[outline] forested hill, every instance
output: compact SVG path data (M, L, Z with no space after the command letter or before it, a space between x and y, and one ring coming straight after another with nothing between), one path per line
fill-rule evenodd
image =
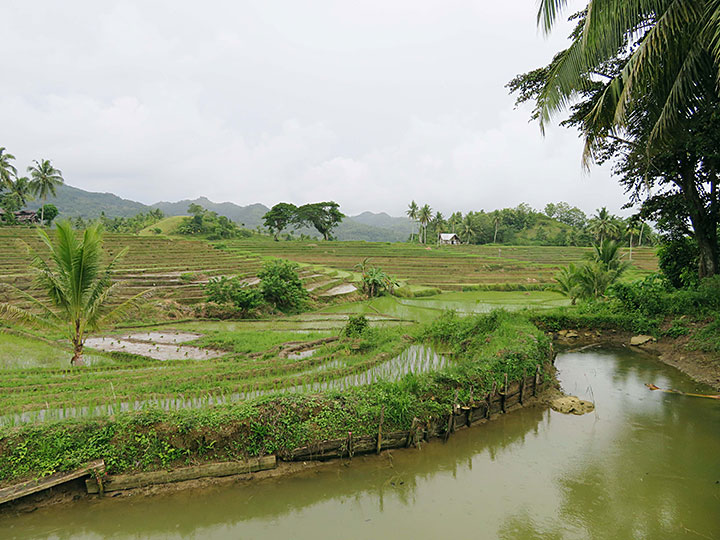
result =
M262 216L269 210L265 205L257 203L245 206L241 206L230 202L216 203L204 197L176 202L161 202L149 205L121 198L111 193L91 192L63 184L57 190L57 198L50 198L47 202L55 205L60 213L59 217L81 217L85 219L97 219L103 212L109 218L130 216L158 208L167 216L186 215L190 204L194 203L228 218L247 228L253 229L262 224ZM345 218L333 233L340 240L393 241L406 241L414 225L406 218L392 217L384 213L364 212L358 216ZM316 231L308 229L299 229L296 234L317 235ZM39 201L34 201L28 204L28 208L33 210L39 208Z

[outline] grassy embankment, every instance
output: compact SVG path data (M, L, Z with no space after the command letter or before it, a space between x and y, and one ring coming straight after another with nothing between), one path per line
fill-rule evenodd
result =
M496 311L490 315L461 318L448 313L429 325L415 327L408 336L406 328L368 328L359 336L324 345L311 358L295 360L283 365L277 357L231 355L222 359L189 365L185 362L150 363L136 360L115 369L93 368L74 371L43 370L9 371L2 381L1 409L40 405L82 402L86 399L115 401L112 392L128 392L127 396L196 392L198 397L220 386L226 392L240 389L249 382L251 388L268 388L270 394L236 403L171 411L157 407L134 413L122 413L99 418L40 423L4 429L0 435L0 484L74 468L82 462L103 457L111 472L154 469L209 460L231 459L270 453L283 456L295 448L346 435L349 430L358 436L376 434L382 413L384 431L409 429L414 417L425 420L449 414L454 404L465 404L502 382L505 372L514 381L548 359L550 340L523 316ZM408 340L434 344L437 349L453 352L453 361L441 369L424 373L409 373L406 365L398 365L396 377L356 386L343 377L346 373L362 373L367 367L391 359L408 345ZM278 382L299 382L310 390L282 394ZM313 391L311 381L345 380L340 387ZM215 338L230 349L236 348L232 335ZM297 367L314 368L299 377Z

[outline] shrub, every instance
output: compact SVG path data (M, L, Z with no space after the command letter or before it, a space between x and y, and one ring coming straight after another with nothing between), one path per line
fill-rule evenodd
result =
M232 304L238 309L245 313L257 308L262 304L262 296L259 290L250 286L243 282L237 277L229 278L222 276L218 278L211 278L205 288L207 296L209 302L220 304Z
M285 260L272 260L265 263L262 270L258 275L261 281L260 290L264 299L278 309L282 311L297 311L304 307L307 301L308 293L302 284L297 272L298 264Z
M350 316L343 330L343 335L347 337L360 337L363 333L369 326L369 322L365 316L361 314Z
M686 237L674 239L662 245L658 250L658 265L661 272L675 288L680 288L697 284L698 250L696 242L690 238Z

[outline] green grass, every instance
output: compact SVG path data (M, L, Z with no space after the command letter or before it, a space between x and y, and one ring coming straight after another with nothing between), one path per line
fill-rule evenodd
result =
M174 233L178 227L187 216L170 216L172 217L167 217L154 224L143 229L139 233L140 236L154 236L157 234L154 229L161 229L159 234L170 235Z
M291 332L260 332L256 330L248 330L244 331L215 331L189 344L202 347L216 349L241 354L255 353L265 351L282 344L293 341L312 341L330 336L331 332L309 332L305 333Z
M0 332L0 370L7 370L33 368L69 368L72 354L69 348L58 345L51 345L41 340ZM103 365L111 365L115 363L109 356L95 354L88 354L85 359L88 365L98 366Z

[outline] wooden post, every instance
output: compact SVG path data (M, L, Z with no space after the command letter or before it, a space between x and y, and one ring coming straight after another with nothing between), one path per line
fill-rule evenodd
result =
M506 372L504 375L504 389L502 393L501 394L501 408L503 413L507 412L506 411L506 397L508 389L508 376Z
M448 422L444 436L444 441L448 441L454 422L454 416L451 411L451 413L449 416Z
M536 368L535 375L533 383L533 396L537 396L537 387L539 382L540 366L541 365L537 365Z
M347 444L347 450L349 459L352 460L353 454L354 456L353 441L353 436L352 431L349 431L346 446Z
M495 394L496 390L496 383L494 380L491 391L487 396L487 400L486 398L487 405L486 418L490 418L491 414L492 402L493 395Z
M379 454L381 450L382 440L382 426L384 418L384 405L381 410L380 420L379 424L377 440L376 453Z
M524 403L524 392L525 386L526 372L524 369L521 383L520 388L519 401L522 406Z

